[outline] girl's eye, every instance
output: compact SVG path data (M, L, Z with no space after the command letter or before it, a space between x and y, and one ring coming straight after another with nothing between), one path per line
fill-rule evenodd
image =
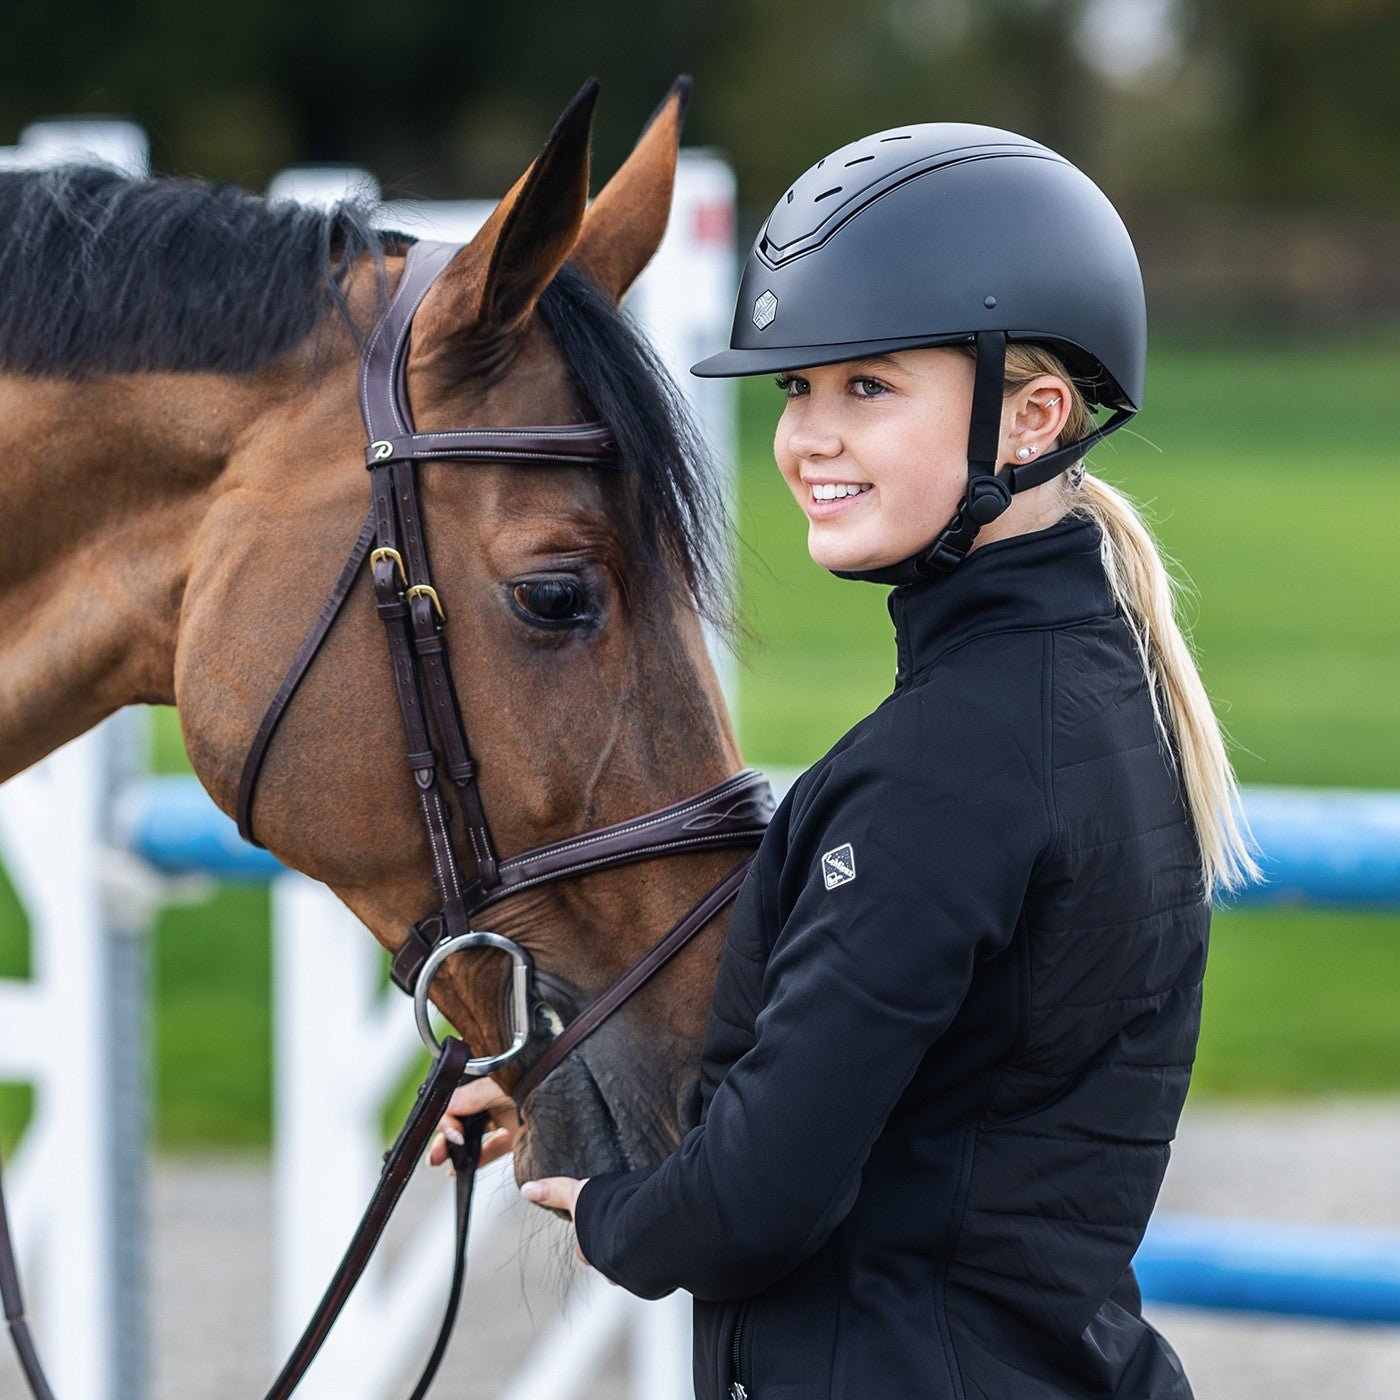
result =
M886 386L877 379L869 377L859 377L851 381L851 385L858 398L871 398L879 396L886 392Z
M529 622L537 626L558 628L574 626L591 621L588 593L582 580L567 575L520 581L511 586L510 595L517 612Z
M789 399L795 398L808 393L808 382L798 376L781 374L774 379L777 385Z

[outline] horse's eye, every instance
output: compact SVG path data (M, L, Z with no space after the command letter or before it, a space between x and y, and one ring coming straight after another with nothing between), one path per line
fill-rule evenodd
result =
M556 576L518 582L511 587L511 597L517 609L526 620L538 626L567 627L590 621L589 598L583 582L576 577Z

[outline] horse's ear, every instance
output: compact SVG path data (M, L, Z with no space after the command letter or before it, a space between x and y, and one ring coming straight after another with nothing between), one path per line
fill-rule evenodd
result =
M515 335L529 318L538 299L572 251L581 229L588 198L590 130L599 84L591 79L577 94L551 131L540 153L464 250L453 260L429 293L415 326L415 342L430 352L445 343L495 342Z
M666 227L670 211L681 131L692 86L689 77L679 78L648 123L631 154L590 205L572 259L618 301L657 251Z

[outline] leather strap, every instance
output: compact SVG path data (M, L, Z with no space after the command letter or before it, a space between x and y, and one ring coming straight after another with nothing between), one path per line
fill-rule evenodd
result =
M411 634L422 682L450 779L455 785L480 884L489 889L497 883L497 859L476 780L476 767L471 757L462 715L446 656L444 629L446 618L431 579L426 540L416 488L416 464L396 461L388 470L395 485L395 501L403 534L404 555L409 585Z
M760 840L775 807L770 785L760 772L748 768L701 793L653 812L500 861L498 884L491 890L475 883L465 895L468 918L512 895L535 886L653 858L701 849L752 844ZM411 994L419 972L438 943L448 936L442 918L433 915L414 926L396 951L391 964L391 978L400 989Z
M448 1144L448 1153L455 1172L454 1210L454 1257L452 1279L443 1318L431 1353L409 1400L424 1400L449 1344L460 1303L465 1278L470 1216L476 1173L480 1161L483 1136L489 1121L488 1114L480 1113L462 1120L463 1145Z
M414 431L407 396L406 373L409 339L415 313L433 283L463 246L433 241L418 241L408 249L396 292L365 346L361 362L359 395L369 441L398 438Z
M522 1107L529 1094L588 1036L699 932L737 893L753 861L752 856L742 862L689 911L670 933L632 966L570 1023L521 1077L512 1090L513 1099Z
M434 880L442 905L448 936L456 936L469 928L464 896L465 882L448 832L449 812L437 780L438 756L431 739L412 643L410 587L431 588L424 573L425 560L419 564L419 577L410 585L408 572L415 559L422 559L421 538L410 551L408 532L400 537L397 501L402 491L411 491L413 463L395 463L379 467L371 475L378 545L373 572L378 612L385 626L397 698L408 748L407 759L417 790L421 815L430 848ZM406 486L399 477L402 472L410 476Z
M539 884L639 860L701 848L756 842L762 835L775 807L768 779L754 769L746 769L703 792L653 812L511 857L501 863L501 888L472 904L473 912L507 896Z
M254 790L270 743L292 698L315 658L348 596L374 540L374 512L371 508L340 575L321 608L317 618L268 707L244 762L236 804L236 817L240 835L251 844L260 845L254 834L251 813Z
M36 1353L26 1318L14 1246L5 1203L2 1178L0 1178L0 1297L3 1301L5 1319L23 1373L35 1400L55 1400Z
M474 429L406 433L371 441L365 449L366 465L371 468L389 460L453 459L505 461L526 464L549 464L615 467L620 465L611 431L602 421L575 425L505 429Z
M372 1256L390 1216L462 1078L462 1069L471 1053L463 1041L451 1036L444 1038L442 1052L434 1062L397 1139L386 1155L379 1183L338 1268L299 1341L266 1396L266 1400L284 1400L293 1393L326 1338ZM459 1194L466 1183L468 1204L473 1171L457 1174ZM454 1288L450 1302L453 1312L460 1293L459 1266L454 1271ZM440 1336L429 1365L435 1370L444 1344ZM422 1383L414 1395L421 1395L426 1388ZM459 1199L458 1215L465 1214Z
M376 1190L328 1287L297 1344L269 1391L265 1400L285 1400L292 1395L320 1349L371 1258L391 1214L461 1080L471 1050L459 1038L447 1037L392 1148L387 1152ZM471 1200L487 1115L480 1114L463 1121L465 1145L448 1148L455 1168L455 1228L453 1277L444 1316L431 1354L411 1398L423 1400L446 1350L460 1302L464 1278ZM35 1400L55 1400L34 1349L25 1316L14 1248L0 1175L0 1290L7 1322L20 1364Z

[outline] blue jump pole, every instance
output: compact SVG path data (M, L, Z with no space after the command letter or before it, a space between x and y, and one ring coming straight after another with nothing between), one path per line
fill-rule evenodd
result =
M1158 1216L1152 1221L1134 1263L1145 1298L1155 1302L1364 1322L1400 1324L1400 1233L1213 1218ZM1310 904L1337 907L1400 908L1400 793L1253 787L1244 792L1244 809L1258 843L1266 880L1231 900L1240 905ZM132 784L119 808L118 836L156 868L168 874L205 873L236 881L265 882L285 869L271 855L243 843L232 820L216 808L193 777L161 777Z
M125 844L164 875L207 874L223 880L262 884L287 870L274 856L243 841L233 820L216 807L196 778L189 776L162 776L137 780L122 792L117 811L117 828Z
M1400 1232L1206 1217L1159 1215L1152 1220L1133 1265L1145 1300L1213 1309L1239 1310L1358 1322L1400 1324Z
M1304 904L1340 907L1400 908L1400 792L1250 787L1244 792L1244 810L1259 846L1265 881L1231 898L1231 906ZM266 881L284 869L275 858L242 842L231 819L217 809L193 777L157 777L135 783L122 801L121 826L130 847L162 872L173 874L206 873L231 880Z
M1229 900L1230 905L1309 905L1358 908L1400 908L1400 792L1251 786L1244 790L1244 810L1261 853L1259 860L1265 879Z

